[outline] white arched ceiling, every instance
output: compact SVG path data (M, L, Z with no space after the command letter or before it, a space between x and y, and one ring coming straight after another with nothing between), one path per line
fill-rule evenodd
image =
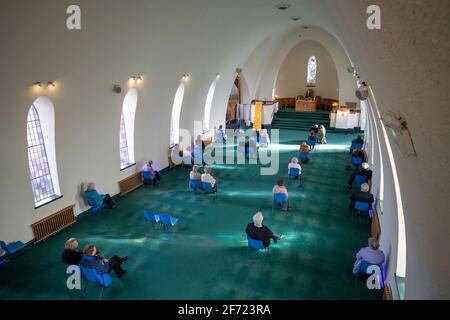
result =
M414 0L406 1L376 0L382 11L382 30L369 31L366 27L366 8L372 2L364 0L286 0L292 5L290 9L282 12L274 8L275 0L214 0L208 1L174 0L161 1L151 0L78 0L82 14L82 31L70 31L65 28L64 4L56 0L40 1L6 1L0 12L2 50L0 86L4 93L0 97L1 112L0 159L2 166L0 173L0 233L5 241L33 239L30 224L75 202L77 214L87 208L77 198L80 181L96 181L103 192L118 193L117 146L119 107L116 112L111 106L117 105L117 95L110 90L115 83L124 86L132 74L145 74L145 80L139 88L140 105L136 119L136 162L144 162L150 157L164 168L167 164L167 144L174 92L182 74L188 72L192 77L184 99L180 124L183 128L192 129L194 120L203 121L204 103L213 76L219 72L223 75L216 88L212 106L211 127L223 123L229 94L238 68L243 68L257 46L267 39L272 39L271 57L251 74L242 74L256 97L271 97L278 70L287 53L303 39L313 39L314 33L323 33L321 43L332 55L338 69L341 101L353 99L353 82L347 85L345 70L351 60L362 77L370 83L377 98L381 114L389 110L400 111L407 121L418 156L405 159L395 147L394 152L404 204L408 245L406 291L407 298L449 298L450 262L447 245L450 241L448 211L450 199L441 195L448 193L449 173L446 169L450 151L442 147L442 137L450 136L448 97L450 43L448 39L450 2L446 0ZM23 123L27 110L19 109L42 95L47 95L58 108L55 129L58 169L63 198L36 211L32 210L33 203L16 190L29 190ZM31 88L34 81L56 81L56 88ZM90 155L89 167L79 159L79 154ZM35 31L35 16L40 16L39 35ZM295 23L288 18L294 14L303 17ZM333 51L333 42L341 43L341 51ZM304 32L302 25L314 25Z

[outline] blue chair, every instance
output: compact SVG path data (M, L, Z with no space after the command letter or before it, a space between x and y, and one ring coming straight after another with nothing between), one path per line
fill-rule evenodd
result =
M353 184L356 185L360 186L361 185L368 182L368 180L367 176L361 175L356 175L355 179L354 180Z
M147 210L144 210L144 220L150 222L155 223L159 223L160 221L160 216L153 213Z
M202 188L202 184L201 180L194 180L190 179L189 182L189 186L190 190L195 191L201 190Z
M216 198L217 196L217 191L214 190L214 188L211 183L207 182L202 182L203 189L205 193L211 193L215 194Z
M386 277L387 266L387 262L386 261L380 264L372 264L364 260L360 263L358 274L356 276L362 275L369 276L373 274L373 273L368 272L368 268L371 266L377 266L381 272L378 276L377 279L378 283L379 283L381 288L379 289L384 289L384 284Z
M143 182L146 184L152 184L153 182L154 177L152 176L150 172L146 171L142 171L141 175L142 175Z
M371 203L365 202L356 201L352 210L352 219L353 217L353 213L364 215L368 214L367 215L369 222L373 218L372 205Z
M177 223L179 220L179 219L171 217L171 216L164 214L160 214L159 216L160 222L161 222L163 226L178 226Z
M80 269L83 276L88 282L95 283L99 284L101 286L101 290L99 298L99 300L101 300L103 295L103 291L105 287L109 287L112 282L112 279L109 274L105 273L98 272L97 270L91 268L87 268L80 266ZM87 286L86 284L85 291L86 291Z
M304 162L308 159L309 155L308 152L300 152L299 155L299 159L303 162Z
M361 150L363 146L363 143L352 142L350 149L350 153L351 152L354 150Z
M289 171L289 180L292 177L299 177L300 175L300 169L298 168L290 168Z
M248 253L250 249L257 250L264 250L266 256L269 252L269 247L264 247L264 245L262 241L253 239L249 236L247 236L248 243L247 250L247 259L248 257Z
M359 167L364 161L363 157L361 156L352 156L352 163L355 167Z
M307 142L308 146L312 149L315 148L317 141L314 139L312 139L308 138Z
M25 247L25 244L23 242L19 241L14 242L9 244L7 244L3 241L0 240L0 248L6 252L7 254L11 254L12 255L18 252Z
M276 204L281 205L286 204L288 203L286 195L281 193L279 194L275 194L273 195L273 199L272 212L274 211L274 207Z

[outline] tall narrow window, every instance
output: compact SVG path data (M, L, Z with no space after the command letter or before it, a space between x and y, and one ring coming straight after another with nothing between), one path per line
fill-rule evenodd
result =
M206 101L205 106L204 114L203 131L206 132L210 130L210 117L213 99L217 83L217 78L211 85L208 92Z
M316 85L317 77L317 60L315 56L311 56L308 61L307 70L307 84L308 86L312 86Z
M41 97L35 101L29 110L27 118L27 143L29 167L31 184L34 197L35 208L39 207L60 197L59 183L57 175L54 136L54 110L53 105L47 97Z
M134 130L135 116L137 105L137 90L133 88L129 90L124 100L123 105L120 123L120 166L121 170L125 169L130 166L134 164L135 160L134 153Z
M170 145L169 143L170 148L179 143L179 127L181 112L182 105L183 101L184 93L185 88L183 83L181 83L178 88L175 96L173 106L170 127Z

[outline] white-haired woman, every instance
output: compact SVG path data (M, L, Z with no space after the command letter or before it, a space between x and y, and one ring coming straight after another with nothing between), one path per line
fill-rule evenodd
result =
M201 176L201 181L204 182L209 183L212 185L214 193L215 192L217 192L218 186L218 181L217 177L213 177L211 174L211 169L209 166L205 165L204 169L204 173Z
M61 259L64 264L71 265L79 265L80 262L83 256L82 252L78 250L78 242L76 238L71 238L66 241L64 248L64 250L62 254Z
M253 222L249 223L246 228L246 235L255 240L262 241L266 249L270 244L270 239L272 239L275 243L282 238L276 235L266 226L262 224L264 218L261 212L257 212L253 217Z
M294 156L288 166L288 174L290 177L291 173L291 169L298 169L299 171L299 175L295 177L296 181L298 179L302 172L301 169L302 171L301 165L299 163L299 159L295 157Z
M372 265L379 265L383 264L385 260L385 256L382 250L379 249L380 246L378 240L374 238L369 238L368 243L368 247L363 248L359 250L359 251L356 255L356 261L353 270L353 274L359 273L360 269L361 262L364 261Z
M109 208L114 209L116 206L116 204L109 194L99 194L96 189L94 184L96 183L92 182L87 184L87 189L85 192L85 196L89 204L90 205L97 208L101 208L103 205L107 205Z
M326 133L326 129L324 125L320 125L319 129L320 137L320 143L323 144L327 144Z
M351 199L350 208L352 211L356 202L369 203L369 208L371 209L374 201L374 197L372 193L370 193L370 185L366 183L362 183L360 191L352 194L350 198Z

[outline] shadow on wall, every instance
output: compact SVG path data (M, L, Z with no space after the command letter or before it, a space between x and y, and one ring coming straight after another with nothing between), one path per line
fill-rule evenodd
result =
M77 190L76 201L81 209L88 207L90 207L84 195L84 193L87 188L88 182L84 182L80 184L79 183Z

